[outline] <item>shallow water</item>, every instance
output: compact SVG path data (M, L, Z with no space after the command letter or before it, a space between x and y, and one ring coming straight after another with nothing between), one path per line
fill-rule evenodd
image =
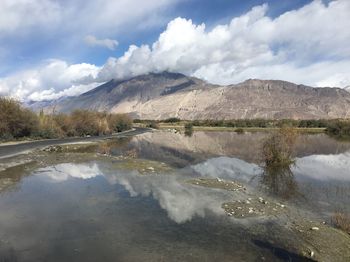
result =
M242 135L228 132L195 132L192 137L166 132L156 132L139 135L135 137L108 141L86 147L77 147L72 151L106 154L106 158L73 164L71 157L65 161L32 170L23 165L0 174L0 261L215 261L302 261L298 254L286 249L274 241L276 247L271 244L271 234L288 234L278 221L263 219L237 219L227 216L221 207L222 203L243 197L240 193L197 186L186 183L189 178L217 178L241 182L258 195L270 196L296 208L301 215L307 214L316 219L329 220L332 213L338 210L350 211L350 143L340 142L323 135L304 135L299 138L296 149L297 161L291 172L270 177L259 167L261 142L267 135L263 133L250 133ZM281 217L282 225L285 218Z

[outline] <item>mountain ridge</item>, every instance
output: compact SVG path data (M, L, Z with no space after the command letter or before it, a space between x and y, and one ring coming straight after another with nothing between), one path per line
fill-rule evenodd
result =
M138 76L124 80L111 80L95 88L76 97L71 97L52 102L43 108L47 111L54 107L57 112L67 112L77 109L87 109L117 113L128 113L135 118L148 119L163 119L171 117L178 117L182 119L226 119L259 118L279 119L284 118L304 119L335 118L350 118L350 93L344 89L327 87L319 88L296 84L281 80L270 80L250 79L237 84L221 86L208 83L200 79L177 73L162 72L164 73L152 73ZM35 103L31 107L35 109Z

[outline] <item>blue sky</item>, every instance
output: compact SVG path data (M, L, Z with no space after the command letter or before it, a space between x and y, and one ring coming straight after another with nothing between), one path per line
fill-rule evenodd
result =
M213 83L226 84L235 83L248 78L280 79L317 86L324 85L345 87L350 84L349 70L343 69L350 64L348 41L350 37L347 28L349 28L350 1L344 0L333 1L311 0L244 0L150 0L141 2L137 0L78 0L74 1L34 0L1 0L0 8L0 94L14 96L20 99L41 100L57 98L67 95L76 95L92 88L111 78L125 78L144 73L166 70L180 72L198 77Z
M44 32L40 31L25 32L20 34L14 34L1 40L1 47L6 49L7 53L5 57L7 62L0 65L0 76L3 76L19 69L30 67L41 62L42 60L51 58L62 59L71 63L80 63L84 62L99 65L103 65L109 56L121 56L128 48L130 44L140 45L153 43L158 37L161 32L165 29L167 22L179 17L190 19L197 24L204 23L209 27L222 23L227 23L235 16L245 13L255 6L268 3L269 7L268 16L275 17L287 11L298 8L310 2L310 0L296 0L284 1L274 0L270 1L258 0L191 0L179 1L157 11L162 18L159 23L135 31L122 29L118 32L104 35L104 37L118 40L119 46L114 51L107 48L92 48L87 45L82 45L83 38L77 39L76 32L65 32L45 30Z

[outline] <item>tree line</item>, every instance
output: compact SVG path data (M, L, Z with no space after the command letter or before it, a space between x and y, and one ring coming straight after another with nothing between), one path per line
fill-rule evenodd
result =
M224 127L246 128L253 127L266 128L283 127L285 126L303 128L327 128L332 120L321 119L315 120L316 119L304 120L282 119L278 120L266 119L244 119L222 120L182 120L175 117L162 120L155 121L158 123L167 123L174 124L182 122L190 123L194 126ZM147 123L155 120L146 120L134 119L134 123Z
M69 114L65 114L61 113L57 114L46 114L41 110L39 114L36 113L22 106L20 102L10 98L0 97L0 140L7 140L16 139L24 137L41 138L58 138L74 136L85 136L90 135L92 136L110 134L115 132L119 132L130 129L132 126L132 120L127 114L112 114L104 112L98 112L87 110L76 110Z
M236 128L236 132L237 131L245 132L242 128L280 128L284 127L301 128L324 128L327 134L335 137L342 138L350 139L350 119L313 119L305 120L283 119L278 120L266 119L245 119L223 120L182 120L176 117L172 117L167 119L155 121L156 120L146 120L134 119L134 123L141 123L148 124L154 126L158 126L160 123L180 125L180 124L203 127L231 127Z

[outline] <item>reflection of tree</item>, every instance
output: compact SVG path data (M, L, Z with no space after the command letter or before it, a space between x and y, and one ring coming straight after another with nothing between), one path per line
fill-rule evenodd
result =
M193 124L191 123L187 123L184 125L185 131L185 136L191 137L193 134Z
M269 193L273 194L284 199L288 199L294 197L298 194L298 187L297 183L294 178L294 175L291 170L289 166L282 166L278 165L274 166L265 167L264 172L262 176L261 183L268 189Z
M120 155L127 150L128 150L128 146L131 140L131 138L129 137L124 137L126 138L121 138L110 140L104 142L100 142L98 145L97 150L98 153L110 155Z
M297 133L295 129L288 127L282 127L281 129L271 135L263 144L262 153L265 165L261 182L266 186L271 194L287 199L288 199L296 195L297 189L297 185L290 167L295 161L293 156L295 143L297 138Z
M184 131L185 136L192 137L193 133L193 129L185 129L185 133Z

